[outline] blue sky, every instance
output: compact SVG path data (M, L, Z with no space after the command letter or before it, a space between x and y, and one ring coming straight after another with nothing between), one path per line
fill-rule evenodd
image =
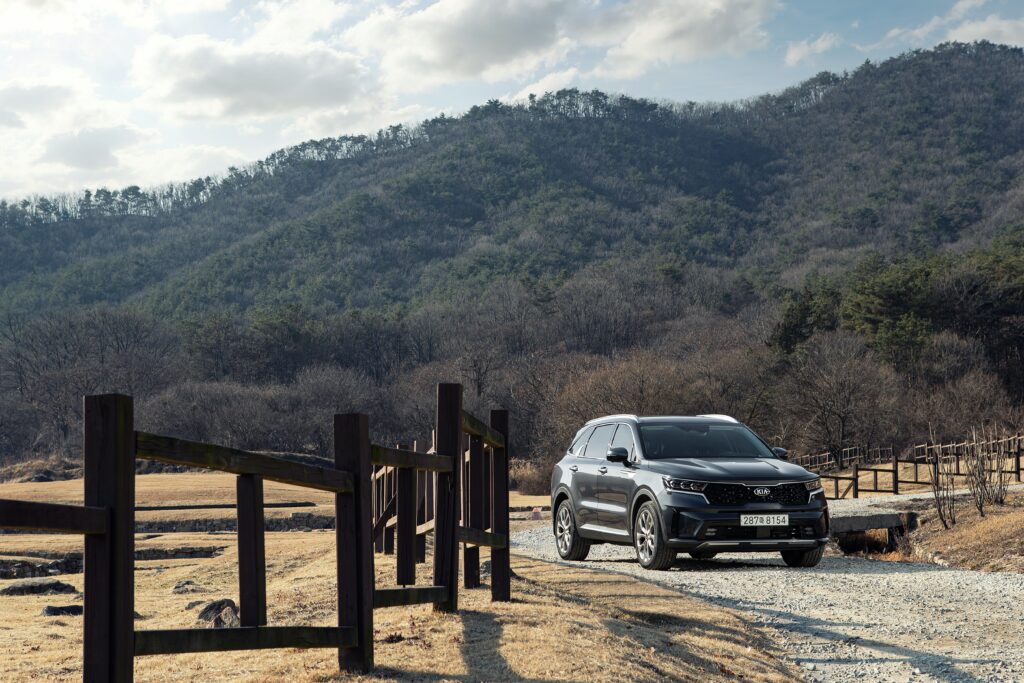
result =
M281 147L315 137L370 132L390 123L413 122L442 112L456 113L491 98L511 100L568 86L680 101L735 100L782 89L823 70L840 71L949 40L982 40L1024 46L1024 2L1017 0L784 1L780 0L2 0L0 16L0 196L12 197L101 186L152 185L222 172L229 166L256 160Z

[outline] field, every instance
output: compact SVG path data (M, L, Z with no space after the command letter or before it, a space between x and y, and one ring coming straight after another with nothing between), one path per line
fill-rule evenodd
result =
M435 615L428 606L376 610L374 615L377 669L367 680L666 680L792 680L798 674L747 617L642 580L513 556L513 603L491 603L488 588L461 591L459 615ZM219 548L219 554L209 558L143 560L136 562L137 629L194 627L197 610L185 610L191 600L237 599L237 554L232 533L138 535L136 549ZM4 618L0 628L0 680L80 680L81 617L44 617L39 614L45 605L81 604L79 595L0 597ZM330 625L336 613L334 534L329 531L267 533L268 617L271 624ZM208 681L340 681L333 650L270 650L266 651L138 658L135 667L138 681ZM233 477L214 474L170 474L138 476L138 505L192 504L234 500ZM81 540L75 537L26 534L0 535L0 558L81 551ZM80 502L81 480L49 483L0 485L0 497ZM267 501L300 500L328 505L327 495L267 483ZM394 556L376 555L377 586L394 584ZM151 516L231 515L230 509L139 513ZM179 595L170 591L181 580L194 580L204 592ZM81 573L56 577L81 589ZM430 573L429 564L417 566L423 582ZM287 510L268 510L268 514L291 514ZM514 522L514 529L538 523Z

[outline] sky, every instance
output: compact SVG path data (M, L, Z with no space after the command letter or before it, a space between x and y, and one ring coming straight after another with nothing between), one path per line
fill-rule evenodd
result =
M565 87L592 88L661 100L730 101L781 90L823 70L842 72L910 50L953 40L1024 45L1024 0L594 0L0 0L0 197L13 198L99 187L150 186L212 174L262 158L277 149L312 138L373 132L389 124L417 122L441 113L456 114L489 99L511 101Z

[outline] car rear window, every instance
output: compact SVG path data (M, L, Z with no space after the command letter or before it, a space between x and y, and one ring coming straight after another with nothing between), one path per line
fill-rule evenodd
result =
M736 425L667 422L663 423L644 423L639 426L639 430L645 457L653 460L671 458L740 458L775 457L769 448L744 426Z

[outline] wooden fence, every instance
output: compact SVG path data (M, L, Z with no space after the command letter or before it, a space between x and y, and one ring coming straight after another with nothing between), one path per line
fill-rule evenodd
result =
M295 462L262 454L134 431L133 398L121 395L92 396L84 398L84 506L0 500L0 528L83 534L85 538L83 677L88 682L132 681L134 656L274 648L338 648L339 667L344 671L363 672L373 668L373 609L431 602L438 611L457 610L458 544L492 547L492 600L510 600L508 538L507 411L492 411L490 426L462 411L462 386L440 383L437 396L436 453L428 454L370 444L368 416L359 413L334 416L335 460L333 468ZM239 565L239 628L134 630L134 504L136 459L147 459L236 474ZM338 606L338 626L267 626L263 486L264 479L335 493ZM400 586L375 588L373 541L373 465L395 469ZM415 587L415 560L408 541L416 535L417 472L432 472L435 547L432 585ZM491 516L487 532L479 515L470 515L468 527L459 526L461 487L462 433L470 433L470 442L489 447L489 479L481 480L470 462L469 500L475 500L485 480L490 483Z
M941 464L949 464L943 472L953 477L968 477L962 466L968 449L981 448L993 455L998 464L990 469L990 473L1004 472L1018 483L1022 481L1022 460L1024 456L1024 436L1017 434L997 439L939 444L930 443L915 445L910 453L902 458L891 449L869 449L865 447L843 450L850 451L847 465L851 470L850 475L830 474L818 468L822 464L835 468L836 459L825 459L826 454L796 458L795 462L818 472L823 482L826 497L836 499L849 497L858 498L860 494L868 492L900 495L902 484L930 486L937 476ZM861 482L863 473L870 473L870 483ZM879 460L887 451L889 460Z

